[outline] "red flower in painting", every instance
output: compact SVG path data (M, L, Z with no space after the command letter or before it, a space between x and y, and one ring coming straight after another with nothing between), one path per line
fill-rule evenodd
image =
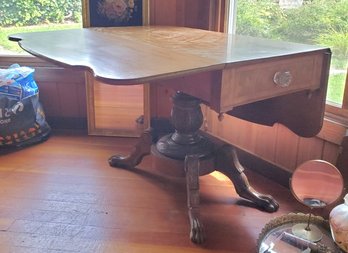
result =
M133 17L132 16L135 7L134 0L100 0L98 4L98 13L106 17L107 19L112 20L119 22L129 21L128 20Z

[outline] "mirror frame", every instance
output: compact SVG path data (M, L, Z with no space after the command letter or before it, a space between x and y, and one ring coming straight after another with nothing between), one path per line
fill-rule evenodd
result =
M345 188L344 187L344 180L342 175L338 168L332 164L326 161L318 159L314 160L309 160L303 163L296 168L293 173L289 181L290 181L289 184L290 190L295 199L304 205L310 208L324 208L327 206L329 206L335 203L343 197ZM319 163L323 163L329 166L335 171L336 171L341 183L341 189L339 194L337 194L337 198L336 198L329 202L324 206L311 206L305 203L304 200L299 198L298 195L294 189L293 184L293 178L296 172L299 171L300 168L308 164L309 163L315 163L313 162Z

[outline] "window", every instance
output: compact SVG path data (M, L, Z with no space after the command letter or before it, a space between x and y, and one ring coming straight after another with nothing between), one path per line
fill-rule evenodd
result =
M34 31L68 29L82 27L81 0L2 0L0 3L0 55L26 54L15 42L8 41L8 35L16 33Z
M243 0L230 0L229 25L229 32L231 33L261 37L310 44L318 44L330 47L332 51L332 55L327 98L328 109L337 112L337 107L348 109L348 87L345 92L348 63L348 0Z

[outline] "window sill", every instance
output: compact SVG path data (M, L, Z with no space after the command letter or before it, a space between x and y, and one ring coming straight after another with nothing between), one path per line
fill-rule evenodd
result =
M338 119L336 120L346 125L348 125L348 109L344 108L341 107L341 105L328 102L327 103L325 109L325 114L329 116L330 117Z
M28 54L29 55L24 54L20 55L13 54L15 55L0 55L0 67L6 67L11 65L17 63L21 65L29 65L33 67L48 67L46 68L53 67L58 67L52 63L50 63L39 58Z
M318 137L326 141L333 143L337 145L341 145L343 138L348 135L348 111L347 109L343 109L333 105L334 104L327 104L326 107L325 116L323 126L319 134L318 133Z

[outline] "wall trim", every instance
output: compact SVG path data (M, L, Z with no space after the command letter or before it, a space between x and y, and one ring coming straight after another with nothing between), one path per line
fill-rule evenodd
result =
M348 119L336 115L328 112L326 112L322 128L320 132L318 133L317 137L326 141L340 146L344 137L347 135L348 127Z
M47 116L46 119L47 122L50 126L52 129L69 130L67 129L76 130L82 130L86 132L87 134L87 117L57 117Z

